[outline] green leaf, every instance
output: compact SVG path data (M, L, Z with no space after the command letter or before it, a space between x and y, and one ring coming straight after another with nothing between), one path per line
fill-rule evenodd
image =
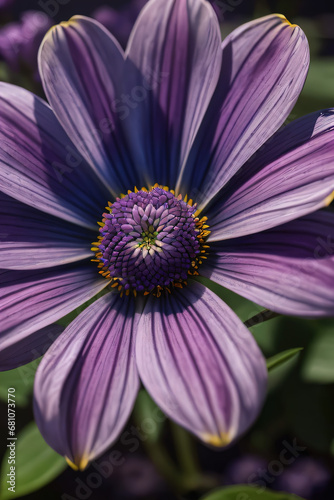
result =
M6 81L6 82L10 81L9 70L7 64L3 62L0 62L0 80L2 81Z
M0 399L7 402L8 388L15 387L15 398L17 406L25 406L29 404L33 390L34 378L40 360L36 360L31 363L9 371L0 372Z
M276 318L280 316L279 313L266 309L245 321L244 323L247 328L250 328L255 327L263 323Z
M330 82L333 82L334 74L334 57L324 57L313 59L302 93L303 97L308 97L318 99L325 104L326 108L333 105L333 88Z
M267 366L268 372L294 358L303 348L299 348L295 348L284 351L273 356L268 359L267 360Z
M163 426L167 419L167 418L162 412L159 408L154 402L149 395L145 390L140 390L138 394L134 410L134 417L142 432L144 432L150 442L156 443L158 441L162 431Z
M333 325L331 327L318 331L316 336L312 340L312 341L308 347L304 360L302 370L302 376L305 381L319 383L334 383L334 365L333 361L334 357L334 336Z
M263 487L237 485L239 486L232 486L234 487L223 488L210 493L204 497L202 497L202 500L304 500L299 497L295 495L282 492L273 492L267 489L263 490Z
M35 423L31 421L17 436L15 454L15 463L11 466L15 466L16 480L15 492L8 490L9 484L3 479L1 483L0 497L4 500L20 497L37 490L48 484L64 471L67 466L65 459L50 448L43 439ZM8 447L1 466L1 478L8 478L7 474L10 472L10 464L8 464L10 450Z

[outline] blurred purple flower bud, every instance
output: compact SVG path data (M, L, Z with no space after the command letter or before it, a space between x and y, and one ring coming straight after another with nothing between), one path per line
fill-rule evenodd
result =
M18 71L22 66L30 69L33 71L35 78L38 78L37 63L37 55L39 46L45 34L52 24L51 20L45 13L38 11L27 11L22 14L20 21L8 24L0 30L0 57L8 64L12 71Z
M119 11L106 5L98 8L93 12L92 17L105 26L116 38L123 47L125 48L133 26L141 10L147 2L147 0L133 0Z
M0 59L5 61L9 66L11 70L15 72L19 70L19 65L21 41L22 37L20 25L19 23L9 23L0 29Z
M135 457L127 456L125 462L117 472L117 485L121 494L128 498L136 497L137 498L146 498L150 495L163 491L165 486L164 482L152 463L143 457Z
M33 68L37 68L37 57L39 46L47 31L53 25L51 18L44 13L39 11L25 11L21 18L22 41L21 50L21 55L23 62Z
M225 484L251 484L256 482L261 476L260 471L266 468L267 465L265 460L261 457L253 455L244 455L229 463L227 467L224 472Z
M296 462L286 469L281 476L277 478L275 485L275 489L298 495L308 500L313 498L317 498L318 494L325 489L331 478L330 471L322 461L311 457L300 457Z

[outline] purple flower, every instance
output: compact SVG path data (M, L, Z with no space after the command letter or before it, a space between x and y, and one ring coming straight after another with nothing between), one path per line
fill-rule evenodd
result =
M51 19L45 14L39 11L25 11L22 15L20 21L7 24L0 31L0 57L8 64L12 71L18 72L21 67L29 68L34 72L36 77L38 75L37 66L37 56L39 46L46 32L52 25Z
M261 470L266 471L267 467L266 460L262 457L254 455L245 454L233 460L228 465L224 471L224 484L253 484L260 480L261 480Z
M115 470L114 479L116 492L115 496L118 498L150 498L155 494L157 498L159 493L162 497L166 485L158 473L153 463L143 456L129 455L124 456L124 463L122 466Z
M35 384L35 417L46 442L80 469L117 439L131 412L141 380L157 404L171 418L211 445L223 446L238 438L255 420L265 397L267 372L264 359L251 334L220 298L196 280L198 275L206 276L270 309L283 313L317 317L333 313L334 254L323 250L321 241L330 241L334 234L333 215L319 210L330 202L334 188L334 118L331 110L316 113L292 123L273 135L287 118L303 86L309 63L308 43L303 32L280 15L267 16L238 28L221 44L218 20L212 8L201 0L151 0L135 24L125 55L108 31L93 20L78 16L49 30L40 48L39 61L42 81L50 106L27 91L7 84L0 85L0 182L3 215L0 242L2 277L0 359L7 369L26 363L45 343L46 328L102 291L108 292L90 305L56 339L38 367Z
M290 467L285 470L281 476L277 478L277 482L275 484L275 489L281 490L301 496L306 499L315 498L316 500L319 496L328 485L331 479L331 473L327 466L323 463L321 459L315 459L311 457L300 457Z
M0 59L6 62L12 71L18 71L20 67L20 54L19 54L21 46L21 32L19 23L9 23L0 29Z

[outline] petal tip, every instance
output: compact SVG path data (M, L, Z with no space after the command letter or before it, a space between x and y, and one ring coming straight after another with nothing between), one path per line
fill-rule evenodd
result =
M202 440L208 444L220 448L225 447L231 443L232 439L229 433L222 432L219 434L203 434L202 436Z
M326 207L327 207L331 204L334 199L334 191L332 191L331 194L326 197L324 201Z
M78 19L77 21L76 16L72 16L68 21L63 21L59 23L59 26L66 28L72 25L78 24Z
M79 467L74 463L66 456L65 455L65 459L67 463L74 471L78 471L79 469Z
M281 19L283 23L288 24L288 26L293 27L291 28L300 27L296 24L294 24L290 23L284 15L280 14L277 14L275 15Z
M48 38L51 33L57 28L57 24L56 24L52 26L46 31L46 32L42 41L41 45L40 46L40 50L42 46L44 41Z
M76 457L75 461L73 462L66 456L65 455L65 459L67 463L74 471L78 471L78 470L82 471L85 470L89 462L89 459L87 455L83 455L82 457Z

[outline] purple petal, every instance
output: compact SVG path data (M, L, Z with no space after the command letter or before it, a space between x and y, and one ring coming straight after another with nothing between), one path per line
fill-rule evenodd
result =
M99 275L95 267L87 264L70 268L63 267L52 270L16 271L0 271L1 276L0 323L1 327L0 340L0 350L4 349L11 345L14 341L18 342L29 335L58 320L93 297L108 285L108 281Z
M208 240L215 241L256 233L305 215L326 206L332 201L334 186L334 109L311 114L289 124L272 138L264 147L231 181L212 204L207 213L212 232Z
M11 370L31 362L42 356L64 330L65 327L55 324L43 328L26 337L17 340L16 336L12 336L7 343L7 347L3 349L0 349L0 371L4 371Z
M221 40L218 22L215 14L210 5L198 0L151 0L140 14L129 41L127 52L125 92L130 98L130 104L123 106L123 124L133 145L138 168L147 172L147 182L151 184L158 183L175 186L178 171L182 165L212 96L218 80L221 62Z
M79 154L75 147L65 134L48 105L43 101L28 91L15 86L0 82L0 189L8 195L44 212L88 228L95 229L108 196L106 189L100 184L94 174Z
M201 275L206 276L227 288L271 310L284 314L309 317L334 316L334 213L319 211L265 232L224 242L213 243L210 247L211 256L200 268Z
M192 282L188 288L159 298L150 297L146 306L140 323L136 347L136 354L139 374L148 391L164 412L172 419L192 432L205 442L218 446L225 446L246 430L258 415L265 395L267 373L264 358L251 334L228 306L212 292L198 283Z
M37 371L35 382L35 417L41 433L49 445L79 468L84 469L88 462L106 450L118 436L132 409L139 387L139 382L133 350L137 319L134 298L121 298L119 294L109 293L95 302L74 320L45 355Z
M202 209L209 201L284 122L292 109L302 89L307 73L309 61L309 51L306 37L299 27L290 25L282 15L271 15L248 23L233 31L223 43L223 53L220 80L198 135L186 166L178 184L200 203Z
M21 270L36 269L56 266L78 261L87 258L92 257L91 244L96 236L97 231L93 233L79 226L74 225L28 206L0 192L0 268L5 269Z
M133 175L133 170L127 159L127 151L123 148L117 111L117 88L120 84L124 66L124 54L118 43L106 29L96 21L80 16L75 16L70 21L56 26L48 32L42 43L39 54L39 66L44 89L51 106L68 135L104 183L108 185L113 194L118 196L123 190L132 188L137 179Z

